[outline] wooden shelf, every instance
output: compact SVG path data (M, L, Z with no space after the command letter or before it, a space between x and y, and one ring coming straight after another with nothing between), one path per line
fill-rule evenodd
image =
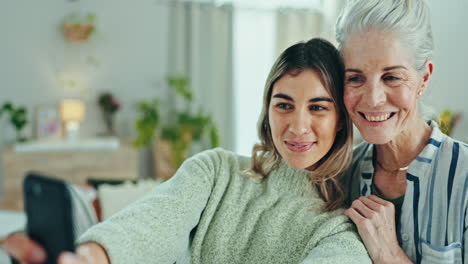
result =
M26 173L29 171L35 171L50 175L74 184L85 185L87 178L111 179L120 180L137 179L138 175L138 150L132 147L130 143L122 143L119 147L113 150L65 151L37 152L16 152L12 146L8 146L4 148L2 153L3 171L3 184L2 197L0 205L0 209L13 210L21 211L23 209L22 190L22 183Z

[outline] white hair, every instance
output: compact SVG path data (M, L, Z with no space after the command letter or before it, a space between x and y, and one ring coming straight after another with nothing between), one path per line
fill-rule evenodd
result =
M397 34L402 42L408 47L412 49L415 69L421 73L425 72L425 68L426 62L432 58L434 46L433 41L429 15L429 8L424 0L349 0L338 18L336 25L336 39L338 43L338 48L342 50L350 34L364 32L370 29L380 29Z

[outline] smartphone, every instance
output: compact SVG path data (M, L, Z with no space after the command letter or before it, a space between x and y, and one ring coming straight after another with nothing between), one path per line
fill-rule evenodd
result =
M25 178L23 188L26 216L27 214L27 232L30 238L37 242L45 248L47 255L47 259L46 264L55 264L59 255L64 251L74 252L74 244L75 240L73 228L72 206L71 195L67 186L63 181L42 175L40 173L30 172Z

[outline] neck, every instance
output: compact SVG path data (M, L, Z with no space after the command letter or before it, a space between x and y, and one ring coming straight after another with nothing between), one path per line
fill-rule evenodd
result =
M423 119L420 118L408 129L400 133L396 138L385 144L376 145L376 158L381 168L384 168L384 170L397 171L401 168L407 167L418 155L422 151L430 137L432 129Z

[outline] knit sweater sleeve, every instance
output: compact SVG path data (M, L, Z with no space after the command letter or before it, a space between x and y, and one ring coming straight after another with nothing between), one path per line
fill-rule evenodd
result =
M126 208L107 220L91 228L78 239L78 244L89 242L96 242L104 248L113 264L124 263L173 263L182 257L188 255L190 233L198 223L202 212L205 207L215 180L214 176L219 168L221 161L218 151L206 151L186 161L171 179L155 188L150 194Z
M301 263L302 264L316 263L325 264L340 264L344 263L355 264L373 263L367 253L366 249L357 234L354 227L344 215L337 215L326 220L322 226L318 229L313 238L315 245L308 255Z

